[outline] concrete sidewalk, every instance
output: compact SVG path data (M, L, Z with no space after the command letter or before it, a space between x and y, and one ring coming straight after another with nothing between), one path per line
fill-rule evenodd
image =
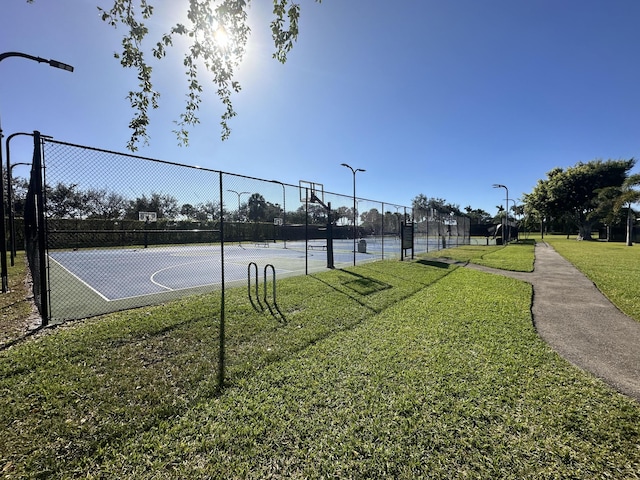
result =
M590 280L546 243L538 242L535 248L534 273L510 272L467 263L467 267L511 277L526 281L533 285L533 304L532 309L534 325L542 339L567 360L600 378L614 388L640 402L640 323L623 314L600 292Z

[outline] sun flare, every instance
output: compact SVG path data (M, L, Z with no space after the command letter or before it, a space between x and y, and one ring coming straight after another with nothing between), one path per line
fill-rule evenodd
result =
M214 32L214 39L217 45L222 49L227 49L231 47L231 39L223 25L219 25L217 29Z

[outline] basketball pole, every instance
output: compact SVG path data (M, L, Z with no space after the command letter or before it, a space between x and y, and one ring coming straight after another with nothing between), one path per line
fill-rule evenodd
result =
M311 194L311 201L320 204L326 210L327 214L326 242L327 262L327 268L334 269L333 242L333 237L331 209L331 201L326 204L318 197L317 197L313 191Z

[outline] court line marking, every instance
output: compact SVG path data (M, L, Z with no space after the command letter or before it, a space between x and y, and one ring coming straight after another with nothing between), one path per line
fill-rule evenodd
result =
M62 264L49 255L49 258L71 275L79 282L97 294L101 298L108 303L134 299L150 296L160 295L171 292L178 292L187 290L222 285L222 280L208 283L173 289L167 286L154 281L152 277L161 271L185 265L203 263L199 261L188 262L163 268L153 273L150 278L151 283L163 289L165 291L144 293L135 295L110 299L72 272ZM304 269L288 269L278 268L277 271L283 274L303 274ZM231 260L224 263L244 267L245 263ZM273 257L265 252L263 255L250 255L253 258L257 257L262 259ZM239 282L244 281L244 277L239 279L225 280L227 282ZM219 259L212 255L215 259L214 261L220 264ZM175 259L178 255L169 255ZM262 252L263 248L254 250ZM309 271L315 271L314 266ZM314 263L318 261L314 259Z
M152 273L150 277L150 281L157 286L166 289L167 291L171 291L182 290L180 289L175 289L167 286L155 281L154 278L157 274L175 268L177 268L189 265L199 264L204 263L201 261L195 261L191 262L187 262L174 265L163 268ZM185 288L197 288L202 286L213 285L222 282L216 282L212 284L207 284L190 287ZM221 262L217 261L218 265ZM161 291L156 293L162 293Z
M110 300L106 300L110 302L113 301L127 300L157 295L162 295L171 292L179 292L187 290L222 285L222 281L218 281L216 282L210 283L178 288L169 290L170 291L155 292L137 295L126 297L120 297L116 299ZM278 271L284 272L289 274L300 275L304 274L304 269L290 270L281 269ZM236 282L244 282L247 280L243 278L231 280L227 279L224 281L229 283ZM229 263L232 264L244 267L246 265L237 263L231 262Z
M221 284L223 282L220 281L192 286L179 288L178 289L169 287L156 281L154 278L159 273L175 268L196 264L201 264L203 261L195 261L193 262L187 262L163 268L153 273L150 277L151 282L159 287L171 292L192 288L199 288L208 286ZM291 273L297 271L281 268L277 268L276 271L283 274ZM225 262L229 265L244 267L245 263L233 262ZM221 263L219 259L215 259L214 264L220 265ZM230 281L239 281L244 279L238 279ZM163 292L155 292L159 294Z
M99 296L106 301L110 302L111 300L103 295L103 294L72 272L62 264L56 260L50 255L48 253L47 257L65 271L74 277L79 282L88 288Z

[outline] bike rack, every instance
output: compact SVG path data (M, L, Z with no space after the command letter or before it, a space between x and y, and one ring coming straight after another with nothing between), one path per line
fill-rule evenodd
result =
M273 311L272 307L269 303L267 293L267 272L270 268L272 272L272 285L273 293L272 291L273 301L273 306L283 321L285 321L285 317L280 310L277 304L276 297L276 274L275 267L271 264L267 264L264 268L264 294L263 298L264 302L267 306L272 316L276 316Z
M250 262L248 265L248 296L251 303L254 309L261 312L264 311L264 307L262 305L260 301L259 294L259 286L258 267L255 262ZM251 288L251 269L252 265L255 269L255 297L257 302L257 306L254 302L252 295Z
M284 322L286 319L278 307L276 297L276 274L275 267L271 264L267 264L264 268L263 276L264 274L263 300L273 318L279 316L279 321ZM249 301L255 310L260 312L264 312L264 307L260 300L259 287L259 280L258 265L254 262L249 262L247 269L247 289ZM272 304L269 303L267 284L267 276L270 268L272 275ZM255 302L254 299L254 295L252 291L252 267L255 274Z

